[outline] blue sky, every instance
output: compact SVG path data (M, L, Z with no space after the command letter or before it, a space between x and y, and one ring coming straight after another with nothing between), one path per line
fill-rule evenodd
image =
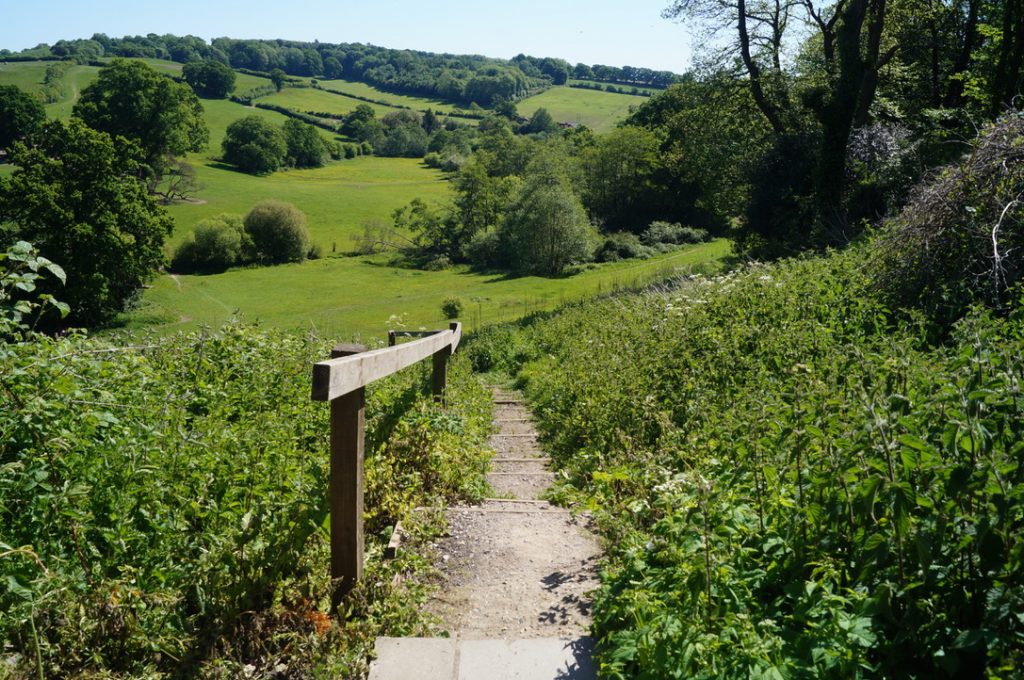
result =
M19 50L43 42L51 44L62 38L88 37L99 31L114 37L151 33L193 34L201 37L274 38L330 42L362 42L388 47L440 52L481 54L507 59L521 52L535 56L561 57L573 63L628 65L684 72L690 64L690 42L685 27L661 18L660 13L670 0L638 0L613 2L609 0L521 0L501 2L450 0L441 2L398 0L387 1L309 0L264 2L229 0L154 2L118 0L50 0L44 3L4 0L0 25L0 48Z

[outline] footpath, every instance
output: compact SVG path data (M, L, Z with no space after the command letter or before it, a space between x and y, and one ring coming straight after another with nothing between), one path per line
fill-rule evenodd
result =
M442 586L426 608L440 618L449 638L377 638L377 658L370 670L369 680L591 680L596 677L591 657L593 642L587 634L590 622L590 602L585 593L597 587L596 564L600 552L596 539L580 519L540 498L553 481L546 454L539 449L533 421L519 394L494 389L496 431L490 441L496 453L488 479L498 496L479 505L448 508L449 535L436 546Z

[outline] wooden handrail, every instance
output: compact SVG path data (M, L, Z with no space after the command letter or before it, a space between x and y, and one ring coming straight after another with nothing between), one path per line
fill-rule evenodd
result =
M330 401L427 358L447 348L454 352L461 340L461 323L455 321L449 330L436 331L418 340L394 346L320 362L314 365L312 395L313 401Z
M458 346L462 335L461 323L453 322L447 330L435 331L415 341L367 352L362 345L340 345L332 349L332 359L313 364L312 400L330 402L330 447L331 451L329 493L331 537L331 574L335 584L332 602L336 610L342 598L362 576L364 555L363 510L363 473L365 414L365 386L429 357L433 358L432 392L437 400L444 400L448 359ZM395 337L389 333L389 342Z

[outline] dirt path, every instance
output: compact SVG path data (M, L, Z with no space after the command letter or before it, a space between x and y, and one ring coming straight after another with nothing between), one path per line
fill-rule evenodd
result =
M489 500L479 506L449 508L450 535L437 545L441 587L427 609L438 615L451 635L469 639L496 638L570 638L586 635L590 621L590 600L586 594L597 586L596 565L600 552L596 539L587 527L587 517L578 517L539 498L553 481L546 454L537 446L537 435L530 415L518 394L495 391L495 433L490 440L496 452L488 479L502 499Z

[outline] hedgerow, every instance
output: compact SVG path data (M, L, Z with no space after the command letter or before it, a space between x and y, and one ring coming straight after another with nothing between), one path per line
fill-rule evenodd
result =
M582 304L513 332L519 353L473 360L498 367L518 360L519 377L541 420L546 443L567 482L558 495L593 511L609 548L594 621L601 672L608 678L1015 677L1024 662L1024 591L1021 587L1024 517L1024 397L1024 314L1000 318L978 308L958 323L944 345L929 345L929 325L910 314L892 314L871 293L862 248L841 255L759 267L715 279L687 279L672 288ZM479 348L492 353L494 346L482 338Z

